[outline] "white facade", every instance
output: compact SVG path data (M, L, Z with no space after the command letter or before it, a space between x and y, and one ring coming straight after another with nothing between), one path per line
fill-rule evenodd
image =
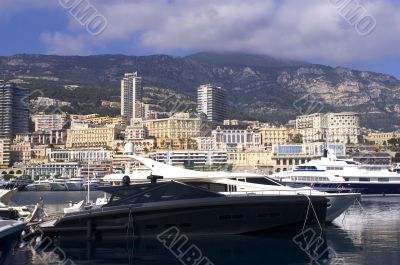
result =
M360 134L359 116L355 113L350 113L344 112L346 113L328 113L325 117L328 130L329 142L336 142L348 144L351 143L359 143L358 137Z
M131 122L131 126L128 126L125 130L125 141L130 142L128 141L139 140L147 139L148 137L148 131L147 129L141 121L136 121L132 120Z
M50 155L50 160L53 161L64 161L68 162L77 161L98 161L111 160L113 152L109 150L97 149L88 149L90 150L84 149L86 150L79 149L73 150L75 149L67 149L63 150L51 150Z
M129 120L133 118L141 118L142 112L137 112L137 107L142 101L142 81L141 77L139 77L137 72L133 73L126 73L121 81L121 116L125 117Z
M329 137L328 142L349 143L358 143L358 136L360 133L359 119L358 114L350 112L345 112L341 113L331 113L323 114L319 113L308 115L299 116L296 120L296 129L303 137L303 142L308 143L325 140L327 134Z
M35 124L35 130L36 132L41 131L47 132L58 131L64 130L67 124L67 116L64 114L52 114L50 115L37 115L33 116L33 120Z
M69 177L74 177L78 175L80 166L79 163L74 163L70 162L72 163L49 163L37 165L27 166L26 171L27 175L31 176L32 179L37 176L46 176L63 175Z
M303 141L304 143L308 143L322 140L323 138L323 129L327 126L323 126L323 120L324 114L318 113L315 114L299 116L296 119L296 128L297 132L301 134L303 137Z
M208 84L207 85L203 85L198 88L197 93L197 109L198 113L203 113L206 115L209 122L222 124L225 118L226 112L226 100L227 92L224 88Z
M230 147L231 148L241 147L245 148L256 147L260 147L262 143L261 138L261 134L253 129L249 126L219 126L214 130L212 132L212 136L215 140L216 146L218 148Z
M205 151L185 150L180 151L159 151L151 154L150 158L156 161L164 163L169 165L180 166L184 166L184 164L189 162L196 166L227 165L227 153L223 151Z

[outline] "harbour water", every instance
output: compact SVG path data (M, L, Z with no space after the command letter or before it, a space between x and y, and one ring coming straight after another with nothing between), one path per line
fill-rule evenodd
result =
M321 237L318 228L311 230L281 231L249 236L201 237L190 237L181 250L168 248L156 239L137 239L109 240L102 242L68 239L62 239L52 242L62 250L69 262L63 264L137 264L141 265L160 264L194 264L188 259L179 260L179 253L193 245L197 247L205 261L209 261L216 265L221 264L322 264L400 264L400 197L372 197L363 199L360 205L355 205L331 225L324 227ZM60 253L43 252L28 245L18 248L9 261L9 264L22 265L60 264ZM70 193L51 192L42 194L47 207L52 211L61 210L64 202L70 200L77 201L85 196L86 192ZM14 199L16 203L32 204L39 197L38 193L27 193L17 193ZM97 193L92 196L103 196Z

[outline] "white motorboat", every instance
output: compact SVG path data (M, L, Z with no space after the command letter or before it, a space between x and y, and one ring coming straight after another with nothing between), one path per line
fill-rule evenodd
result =
M67 180L65 179L57 178L49 181L49 183L51 191L65 191L67 190L66 183Z
M68 179L65 183L65 185L68 191L82 191L83 189L83 185L85 182L84 177L75 177Z
M40 178L36 181L26 186L26 189L29 191L51 191L50 181L47 178L39 177Z
M285 171L274 174L273 178L287 185L294 187L309 186L318 189L352 189L363 194L382 195L400 194L400 174L386 166L372 165L367 165L361 164L352 160L337 159L333 152L328 151L326 156L320 159L312 160L306 163L296 166L291 171Z
M12 197L13 196L16 194L17 190L18 189L13 189L7 190L9 189L0 189L0 203L4 204L8 204Z

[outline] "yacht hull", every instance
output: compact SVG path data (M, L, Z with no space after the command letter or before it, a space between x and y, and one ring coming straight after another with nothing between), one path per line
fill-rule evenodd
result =
M46 184L31 184L26 187L27 190L30 191L51 191L51 187L49 183L44 183Z
M0 220L0 264L5 264L17 242L20 237L22 232L25 228L26 224L18 221Z
M50 187L51 191L66 191L66 187L64 183L50 183Z
M253 233L288 226L303 226L306 219L308 224L320 223L324 223L326 215L327 200L319 196L312 196L308 198L304 196L248 196L246 197L227 197L197 200L173 201L158 203L149 203L138 205L132 205L109 207L104 207L98 210L90 210L66 215L60 220L41 224L41 228L44 234L66 236L85 236L89 237L96 236L105 237L109 236L114 237L118 235L122 236L153 237L172 227L176 227L183 233L193 235L217 235ZM310 206L311 201L316 212L317 219Z
M360 194L348 193L339 194L341 193L337 194L328 195L324 196L329 200L327 209L326 218L326 222L330 223L344 212L358 200L359 200L361 196Z
M67 190L70 191L82 191L83 189L82 184L80 183L68 183L68 181L65 185Z

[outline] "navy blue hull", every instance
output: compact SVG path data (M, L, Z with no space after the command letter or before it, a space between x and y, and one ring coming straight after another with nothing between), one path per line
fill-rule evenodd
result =
M354 192L358 192L363 194L374 195L400 194L400 184L376 183L311 183L313 184L308 183L288 182L284 182L284 184L293 187L309 186L316 189L350 189Z

